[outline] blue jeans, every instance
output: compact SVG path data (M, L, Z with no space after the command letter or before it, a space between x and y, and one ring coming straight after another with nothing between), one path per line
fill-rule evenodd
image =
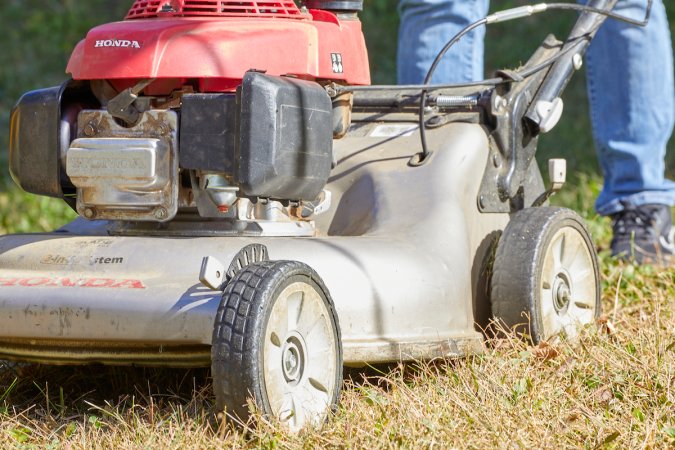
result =
M655 0L648 26L641 28L613 20L607 20L591 45L586 57L591 117L597 152L604 176L604 187L596 202L596 210L604 216L621 211L625 205L662 204L675 206L675 183L664 178L666 145L671 135L675 118L675 97L673 77L673 53L668 21L662 0ZM398 55L398 81L402 84L421 83L434 58L447 41L466 25L485 16L489 7L489 0L399 0L400 25ZM479 29L461 40L446 56L445 60L439 65L432 82L459 82L483 79L483 29ZM620 0L614 11L640 20L644 17L646 0Z

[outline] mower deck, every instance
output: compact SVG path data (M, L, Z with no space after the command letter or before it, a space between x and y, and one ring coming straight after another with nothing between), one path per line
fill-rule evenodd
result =
M485 287L481 285L481 263L497 232L507 222L507 215L478 213L475 204L480 177L472 175L483 171L488 146L481 126L459 122L428 133L431 141L440 147L428 165L411 171L407 164L417 147L417 132L402 130L401 123L363 121L349 136L336 143L337 165L326 188L333 194L331 208L316 218L316 237L297 238L256 235L211 237L155 236L145 228L141 236L113 235L115 228L110 222L89 222L81 218L53 233L6 236L0 238L0 309L0 357L55 363L103 362L115 364L208 365L215 314L222 294L203 286L198 279L202 257L213 256L227 264L242 247L252 243L264 244L274 260L298 260L314 268L328 286L340 318L345 362L349 364L463 354L481 349L481 334L474 329L474 309L485 308ZM414 122L402 126L414 130Z

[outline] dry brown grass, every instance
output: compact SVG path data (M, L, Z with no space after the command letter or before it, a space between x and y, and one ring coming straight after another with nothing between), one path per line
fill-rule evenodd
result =
M0 446L28 448L333 448L667 448L675 445L675 273L648 268L636 268L605 262L604 316L599 325L586 329L580 344L559 343L532 348L515 339L491 340L484 354L453 361L439 361L348 371L339 410L323 427L294 436L261 419L245 432L231 425L216 429L211 419L211 396L207 370L161 370L95 367L58 367L28 366L5 369L1 376Z

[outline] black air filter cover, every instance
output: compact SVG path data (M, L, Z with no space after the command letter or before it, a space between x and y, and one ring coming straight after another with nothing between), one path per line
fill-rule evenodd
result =
M182 98L180 133L180 167L186 169L195 169L232 174L234 170L234 157L238 134L236 127L236 117L237 111L236 96L232 94L185 94Z
M326 91L317 83L286 77L270 76L255 72L248 72L245 76L239 92L241 108L240 115L240 143L236 159L238 163L237 182L244 196L287 200L314 200L325 186L331 169L332 157L332 102Z

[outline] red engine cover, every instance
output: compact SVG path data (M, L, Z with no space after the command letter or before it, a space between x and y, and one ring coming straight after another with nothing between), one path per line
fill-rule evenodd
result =
M76 46L66 69L77 80L107 79L118 80L117 85L131 84L132 80L156 78L158 87L163 81L193 79L200 79L200 90L216 92L232 91L239 84L245 72L252 69L263 71L271 75L289 75L312 80L333 80L341 84L370 84L368 58L360 22L356 20L340 20L330 12L314 10L288 21L267 17L221 17L186 17L175 13L167 15L158 14L156 18L127 20L96 27Z

